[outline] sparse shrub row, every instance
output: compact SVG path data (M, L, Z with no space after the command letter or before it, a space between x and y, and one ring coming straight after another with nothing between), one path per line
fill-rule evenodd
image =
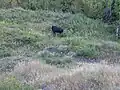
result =
M101 18L103 11L103 7L104 9L106 5L106 1L105 3L106 0L18 0L19 2L18 4L17 0L12 0L11 4L9 0L3 0L1 1L0 2L0 3L4 3L5 4L0 4L0 7L7 7L9 6L10 8L10 5L14 6L19 5L24 8L27 9L36 10L40 9L47 10L57 11L70 12L74 13L78 12L82 12L88 16L94 18ZM116 0L115 7L114 16L118 18L116 19L120 18L119 16L120 8L120 1L118 0ZM108 2L107 2L110 7L111 1L111 0L108 0Z

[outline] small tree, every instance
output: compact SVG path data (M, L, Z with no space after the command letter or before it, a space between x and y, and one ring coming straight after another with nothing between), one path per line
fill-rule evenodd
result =
M16 5L20 6L20 0L9 0L9 5L11 8L14 4L16 7Z

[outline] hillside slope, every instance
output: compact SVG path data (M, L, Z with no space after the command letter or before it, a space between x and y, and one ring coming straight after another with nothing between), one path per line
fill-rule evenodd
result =
M45 10L33 11L29 10L25 10L21 8L15 8L11 9L0 9L0 65L0 73L1 75L0 79L4 78L9 77L8 80L10 81L15 80L12 78L8 76L15 76L16 79L20 81L20 83L25 83L30 84L39 88L41 84L40 81L33 81L37 79L42 79L39 77L43 77L47 78L46 80L50 79L51 77L47 77L46 74L51 75L53 79L53 73L56 73L56 76L61 75L65 74L63 73L67 73L72 69L77 70L73 68L75 67L80 63L87 63L86 66L89 66L88 62L89 63L95 63L95 66L96 65L100 64L100 68L102 68L102 64L99 63L103 62L103 60L108 63L108 61L111 63L120 63L119 59L120 47L119 40L117 41L115 37L114 32L115 28L114 25L109 25L105 24L100 20L94 20L87 17L80 13L76 14L65 13L59 12L54 12ZM51 26L53 25L57 25L63 28L64 29L64 33L62 35L58 35L54 37L51 31ZM93 89L100 88L102 84L103 86L107 84L107 83L111 84L111 80L109 81L108 81L109 77L106 82L108 82L104 83L104 80L100 82L100 87L98 86L94 86L97 88ZM0 88L9 88L5 86L1 87L4 85L1 84L6 84L6 80L4 83L0 82ZM92 82L93 84L94 80L92 81L87 80L89 81L84 83L87 83ZM89 79L89 75L82 80L84 81L88 77ZM120 73L118 71L113 73L118 74ZM113 84L118 83L118 87L120 85L117 81ZM114 79L118 78L119 80L119 74L117 78L117 75ZM8 72L7 76L6 73L4 76L4 72ZM106 72L102 71L106 76ZM48 64L47 69L46 68L46 64ZM17 88L14 85L13 86L13 88ZM105 76L99 76L103 78ZM88 86L89 89L92 86ZM89 65L93 66L94 69L94 65ZM28 62L32 62L32 64L30 63ZM80 72L82 71L78 71L78 73ZM95 77L91 77L96 78L96 74ZM17 90L21 90L20 88ZM51 68L52 66L52 69L48 69ZM32 78L29 80L27 79ZM23 80L25 79L26 81ZM69 83L69 78L68 81Z

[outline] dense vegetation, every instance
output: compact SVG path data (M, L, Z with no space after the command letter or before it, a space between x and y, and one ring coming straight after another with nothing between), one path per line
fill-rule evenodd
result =
M46 0L48 1L42 0L1 0L0 3L1 3L0 7L5 8L13 7L16 6L20 6L25 9L37 10L40 9L44 10L59 11L68 12L72 12L76 13L81 12L88 16L88 17L97 18L101 18L102 14L103 14L103 10L106 6L106 0ZM116 0L115 6L114 8L115 10L114 15L118 18L116 19L120 18L119 16L120 8L120 1L118 0ZM110 7L112 0L108 0L107 5L108 3L109 8Z
M101 17L102 19L103 10L105 7L105 0L0 0L0 90L32 90L40 88L44 80L40 77L38 82L36 79L42 73L44 78L48 72L48 74L53 71L54 74L62 71L58 71L54 68L51 69L51 66L55 66L56 68L63 69L68 69L75 66L78 62L77 59L79 58L84 61L92 62L94 59L99 61L105 59L106 62L115 63L119 64L120 62L118 57L120 52L120 42L115 36L115 32L116 26L119 22L120 17L119 12L120 14L120 0L117 0L115 4L114 17L117 20L110 25L102 22ZM96 83L94 85L96 86L93 90L98 90L102 87L107 90L111 88L107 87L107 86L110 81L108 80L107 74L112 76L111 72L104 71L103 67L99 73L88 71L91 76L84 76L83 73L79 73L82 78L87 80L87 82L82 82L89 84L93 83L95 81ZM53 24L60 26L64 29L64 33L55 37L52 35L51 28ZM35 60L40 61L43 65L43 66L37 62L32 63L28 63ZM110 6L112 0L108 0L108 5ZM97 85L98 82L101 86L97 88ZM44 64L50 65L49 67L45 66L44 68ZM119 72L114 73L119 76ZM23 63L28 62L27 65ZM34 69L37 69L35 73ZM97 80L94 80L95 76ZM50 82L45 81L49 84ZM52 81L55 82L57 81ZM115 89L110 89L113 90Z

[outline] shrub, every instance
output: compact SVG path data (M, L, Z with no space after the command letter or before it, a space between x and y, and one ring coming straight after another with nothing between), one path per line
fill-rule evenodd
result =
M11 49L10 48L6 48L5 46L0 45L0 57L4 57L11 56Z
M25 0L20 1L22 2L22 6L25 8L31 9L33 10L40 9L55 10L53 11L58 10L65 12L82 12L86 15L92 18L101 18L101 17L103 13L103 9L104 9L106 5L104 4L106 4L105 0L100 0L102 1L98 0L46 0L48 1L41 0L37 1L39 0L31 0L27 1ZM119 7L120 7L119 3L120 3L119 1L116 1L115 10L114 15L117 15L117 19L119 17L118 15L120 11ZM111 1L110 0L107 2L109 6L111 5Z
M22 85L18 80L17 81L15 77L11 76L1 81L0 82L0 90L34 90L33 87L32 87L28 85Z
M116 0L116 1L113 13L113 20L117 20L120 19L120 1L118 0Z
M96 46L92 45L87 45L81 48L82 49L77 50L77 54L75 55L80 56L91 58L98 56L99 56L100 51L99 50Z
M26 9L36 10L40 9L49 10L56 11L60 10L58 11L69 12L82 12L87 16L93 18L101 18L101 17L103 13L103 9L105 8L106 4L105 0L46 0L48 1L40 0L22 0L18 1L22 4L18 4L17 0L14 0L11 2L12 6L16 6L20 5L22 7ZM120 19L119 15L120 9L119 10L120 4L119 5L120 1L116 1L115 8L114 16L118 19L119 17ZM0 2L4 4L0 4L0 7L6 7L10 6L9 0L3 0ZM111 4L111 0L110 0L107 2L110 7Z

